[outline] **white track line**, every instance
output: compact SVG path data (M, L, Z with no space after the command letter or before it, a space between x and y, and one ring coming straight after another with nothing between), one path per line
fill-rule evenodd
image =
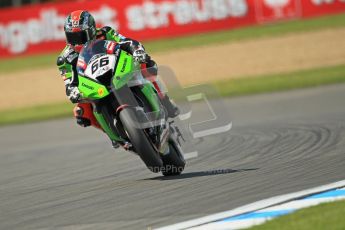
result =
M243 206L236 208L232 210L218 213L203 217L183 222L164 227L155 230L180 230L194 227L199 225L208 223L213 222L218 220L235 216L249 212L251 212L270 207L270 206L277 205L313 194L319 193L333 189L342 188L340 187L345 187L345 180L344 180L322 186L297 192L284 195L278 196L263 200L259 201Z
M242 219L236 219L236 217L232 219L227 219L209 223L190 228L188 230L230 230L236 230L250 227L256 225L261 224L269 220L273 219L277 217L275 213L287 213L280 215L285 215L297 211L297 210L305 207L309 207L323 203L335 201L345 199L345 194L343 195L338 195L333 197L323 198L315 198L299 199L295 201L291 201L281 205L274 206L270 208L261 209L257 211L251 212L250 213L249 216L245 217L246 214L242 215ZM256 216L261 214L262 212L263 216ZM327 193L328 192L323 192L319 194ZM330 191L336 191L335 189Z
M185 160L194 158L198 157L198 152L197 151L193 151L195 152L185 153L184 156Z
M189 228L187 229L190 230L211 230L209 229L216 230L221 230L238 229L247 228L256 225L262 224L268 220L270 220L268 218L266 219L255 219L251 221L253 222L248 222L248 220L239 220L235 222L224 223L220 222L216 222L207 224L200 226Z

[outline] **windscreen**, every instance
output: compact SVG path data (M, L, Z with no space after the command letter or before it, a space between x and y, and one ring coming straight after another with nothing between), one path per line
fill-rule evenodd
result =
M78 59L77 69L78 73L79 74L83 75L87 65L92 61L99 57L107 54L107 51L106 46L107 42L104 40L97 40L87 43L82 49Z

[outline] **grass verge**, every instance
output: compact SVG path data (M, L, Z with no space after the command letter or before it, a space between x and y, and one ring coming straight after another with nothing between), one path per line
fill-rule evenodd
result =
M61 103L46 105L42 105L33 107L13 109L11 110L0 111L0 125L17 124L32 122L36 121L40 121L58 118L72 116L73 114L72 112L73 106L71 103L65 102L66 103Z
M252 78L243 78L220 81L213 83L220 95L229 97L236 96L252 94L266 93L287 90L311 87L337 83L345 83L345 65L341 65L339 66L327 67L281 74L254 77Z
M334 202L321 204L316 206L303 209L297 211L291 214L277 218L262 225L260 225L250 228L250 230L276 230L274 229L287 230L295 229L302 230L322 230L327 229L338 230L345 229L345 201Z
M165 52L182 48L190 47L194 47L211 44L225 43L231 41L243 40L264 37L277 36L292 33L306 32L332 28L343 27L345 26L345 14L341 14L337 15L327 16L312 19L288 21L273 24L252 26L231 30L200 34L172 39L165 39L154 41L144 42L145 46L149 53L161 52ZM9 73L10 72L21 71L47 67L56 65L55 64L58 53L36 56L14 58L0 61L0 71Z
M264 76L249 78L244 78L227 80L211 83L222 96L228 97L280 91L318 86L323 85L341 83L345 83L345 65L323 68L294 72L285 74ZM0 111L0 125L4 125L29 122L46 120L56 118L72 116L72 107L74 106L67 102L57 104L45 105L29 108ZM172 97L177 98L171 93Z

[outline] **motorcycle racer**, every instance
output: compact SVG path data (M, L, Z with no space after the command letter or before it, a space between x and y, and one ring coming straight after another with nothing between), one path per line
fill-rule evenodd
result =
M101 129L92 112L92 106L88 103L78 103L81 95L78 89L78 80L77 65L79 54L83 46L88 42L98 39L114 41L123 50L133 55L134 59L141 64L142 68L147 70L148 74L153 75L157 75L158 69L156 64L146 52L144 46L138 41L125 37L112 28L107 26L101 28L97 28L94 18L88 11L79 10L73 12L67 16L64 26L67 44L57 59L57 65L64 82L66 90L66 94L72 103L77 103L76 107L74 109L74 115L76 118L78 124L84 127L93 126ZM156 80L153 83L161 102L167 111L168 116L172 118L177 116L179 113L179 109L159 87L160 83L157 82L157 78L152 78ZM118 147L118 144L112 140L113 144L113 147Z

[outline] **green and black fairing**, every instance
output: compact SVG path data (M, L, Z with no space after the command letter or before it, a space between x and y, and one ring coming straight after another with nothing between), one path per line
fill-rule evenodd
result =
M83 101L92 103L94 108L94 114L97 120L110 139L122 142L127 141L118 133L121 133L113 122L116 117L116 111L118 107L125 104L143 106L149 112L154 112L159 113L160 109L159 101L157 97L152 83L144 79L141 74L140 64L135 61L132 55L123 50L118 46L114 49L114 54L107 54L109 46L114 45L114 42L103 40L97 40L84 47L79 56L77 68L78 76L78 88L82 96ZM130 82L141 83L131 87L127 87Z

